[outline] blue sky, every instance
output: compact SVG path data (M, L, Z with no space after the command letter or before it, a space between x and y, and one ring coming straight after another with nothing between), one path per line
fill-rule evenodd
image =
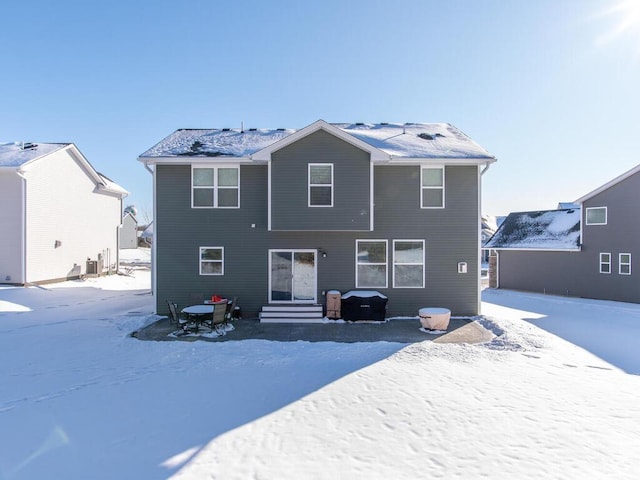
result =
M132 192L124 204L135 204L141 212L152 212L152 177L135 158L177 128L255 127L260 128L301 128L320 118L330 122L452 122L499 159L483 177L483 212L498 215L518 211L555 208L559 201L572 201L640 163L640 8L615 11L622 1L588 0L405 0L401 2L368 0L174 1L113 0L108 2L22 0L4 5L0 42L2 73L0 80L0 141L74 142L94 166Z

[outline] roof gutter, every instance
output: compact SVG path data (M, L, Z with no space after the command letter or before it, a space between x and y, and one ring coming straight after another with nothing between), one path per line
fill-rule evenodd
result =
M149 166L148 164L148 160L146 159L144 159L143 164L145 168L149 173L153 175L154 172L153 171Z

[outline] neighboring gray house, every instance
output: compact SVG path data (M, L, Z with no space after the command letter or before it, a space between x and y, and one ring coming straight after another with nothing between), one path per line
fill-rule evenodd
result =
M497 287L502 288L599 299L640 303L640 284L634 280L634 264L640 254L640 165L573 202L579 208L538 213L538 218L550 216L556 219L545 227L524 229L519 227L525 224L525 217L533 218L535 214L512 213L484 247L497 251Z
M116 271L118 266L118 230L122 216L122 200L128 192L95 170L73 143L10 143L0 145L0 242L0 283L18 284L41 283L75 278L87 274L99 274L105 271Z
M167 299L185 305L193 295L239 297L243 316L256 316L266 306L282 308L282 318L297 316L285 307L324 304L327 291L376 290L388 297L387 316L416 315L421 306L447 306L455 316L478 314L480 297L480 211L481 175L495 158L451 124L330 124L320 120L300 130L224 129L178 130L138 157L154 175L154 258L153 289L158 313L165 313Z
M123 218L119 234L120 242L120 249L134 249L138 247L138 223L132 212L126 212Z

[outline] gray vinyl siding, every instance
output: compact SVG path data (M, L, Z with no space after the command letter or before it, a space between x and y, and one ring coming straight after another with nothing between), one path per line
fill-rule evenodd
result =
M267 166L241 166L241 209L191 209L191 166L156 166L156 172L156 266L156 296L158 312L167 313L166 302L171 299L181 306L193 302L192 295L199 295L205 298L213 295L230 296L239 295L242 307L254 317L260 306L267 303L268 259L265 251L267 243ZM199 250L201 246L224 247L224 276L200 276L199 271Z
M638 200L640 189L640 174L636 173L589 199L583 204L583 249L586 263L590 266L590 277L592 288L597 286L597 291L589 291L588 297L640 303L640 284L637 276L640 272L636 267L640 258L640 210L638 206ZM607 225L586 225L584 218L587 207L607 207ZM632 275L618 275L618 253L632 253ZM599 252L612 253L611 274L599 274Z
M420 209L420 166L379 166L374 169L375 212L375 231L267 231L267 166L241 166L241 209L192 209L190 199L190 166L156 165L156 172L157 312L166 313L166 300L177 301L181 306L193 302L192 295L208 297L214 294L229 297L238 296L243 317L256 317L262 306L268 304L268 249L321 249L327 253L326 259L318 254L317 301L324 304L324 291L335 289L344 292L355 289L356 239L388 239L388 288L376 289L389 297L387 316L416 316L420 307L439 306L451 309L454 315L472 315L478 313L478 166L446 166L445 179L446 209ZM425 240L426 266L425 288L393 289L393 239L398 240ZM199 276L198 253L201 246L224 247L225 255L224 276ZM457 274L457 264L460 260L468 263L468 274ZM306 182L304 196L306 203Z
M370 165L368 153L320 129L306 137L273 153L271 165L271 202L272 230L316 230L323 231L338 230L349 231L370 229ZM308 167L308 163L333 163L334 187L334 198L333 207L308 207Z
M584 256L582 252L538 251L515 251L501 250L498 254L498 277L499 287L503 288L549 294L571 296L585 296L581 286L581 278L585 275L591 278L584 262ZM598 265L596 260L593 270L597 273Z
M556 252L500 251L498 258L498 280L500 288L520 290L552 294L640 303L640 284L637 279L639 265L640 217L637 200L640 189L640 175L636 174L618 183L584 202L582 216L582 244L580 252ZM588 207L607 207L607 225L586 225L585 216ZM631 275L619 275L619 253L630 253L632 257ZM599 253L611 253L611 273L606 274L599 273Z
M416 315L419 307L439 306L451 309L454 315L470 315L478 313L478 244L479 240L478 195L478 168L474 166L449 166L445 168L445 209L420 209L420 166L382 166L375 169L375 232L371 232L369 238L388 238L392 250L392 239L425 239L425 289L386 289L391 314L406 315ZM457 274L457 262L467 262L468 274ZM392 285L391 271L388 286Z
M0 283L13 283L20 284L24 282L22 266L24 257L23 246L23 219L25 214L23 200L23 179L13 172L0 172L0 205L4 206L0 211L0 228L2 232L0 239Z

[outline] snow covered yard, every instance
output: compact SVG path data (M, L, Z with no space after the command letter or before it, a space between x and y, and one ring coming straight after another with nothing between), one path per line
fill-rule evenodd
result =
M492 343L483 345L421 343L408 346L387 342L346 344L294 342L286 343L257 340L220 342L141 342L127 334L154 320L148 270L134 268L132 276L115 276L34 288L0 288L0 479L70 478L75 479L222 478L315 479L334 478L635 478L640 468L640 376L640 352L624 346L639 342L640 306L485 290L483 324L499 335Z

